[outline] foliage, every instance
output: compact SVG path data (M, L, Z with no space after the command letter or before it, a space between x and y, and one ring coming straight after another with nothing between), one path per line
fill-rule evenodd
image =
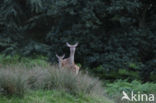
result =
M151 0L98 0L94 1L88 0L45 0L24 0L1 0L0 3L0 51L10 55L17 54L24 56L40 54L47 56L51 62L56 62L55 53L63 54L64 53L69 53L68 48L64 45L67 41L71 43L79 42L79 46L76 52L76 62L80 63L84 66L94 68L100 65L104 66L103 67L103 71L116 70L123 68L125 69L129 68L129 63L137 63L139 68L136 69L142 69L142 75L146 75L145 78L141 78L145 81L148 81L150 76L149 75L154 72L155 74L153 62L155 64L156 52L156 28L155 30L156 22L156 13L155 2Z
M107 86L106 89L107 94L113 97L117 97L115 96L120 95L121 97L122 91L128 92L126 93L131 93L131 91L134 91L136 93L140 92L141 94L143 93L152 94L150 93L155 94L156 94L156 84L154 83L146 82L148 83L143 83L139 81L135 80L131 82L129 82L126 80L118 80L113 83L109 83L105 85Z
M8 103L8 101L12 103L52 103L50 102L55 103L77 103L75 102L82 103L115 103L107 98L103 97L101 98L93 96L89 96L84 94L78 97L74 96L63 91L51 90L42 91L44 90L39 90L37 91L32 91L28 93L27 92L24 98L20 98L16 97L8 98L1 96L0 99L0 103Z
M130 81L135 80L142 80L142 77L139 75L141 75L140 73L140 69L137 68L139 68L138 65L134 64L130 64L129 69L125 69L111 70L107 70L102 67L104 66L98 66L98 67L94 69L94 73L99 77L102 79L112 81L119 79L123 79L122 80L126 79ZM152 78L148 79L152 81Z
M5 67L9 65L10 66L14 66L23 64L27 67L31 67L38 66L45 67L49 65L48 61L47 63L47 58L43 56L39 56L38 54L38 56L30 57L22 57L18 55L14 55L14 56L9 55L5 56L6 55L0 55L0 60L1 66Z

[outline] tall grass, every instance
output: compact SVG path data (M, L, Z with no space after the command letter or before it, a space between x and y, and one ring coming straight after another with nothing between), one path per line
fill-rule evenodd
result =
M43 89L51 90L57 89L65 91L70 93L76 95L83 93L88 94L103 94L103 89L100 82L97 78L90 77L89 75L81 73L78 74L80 75L75 75L75 74L65 69L63 70L58 69L56 66L47 65L46 67L40 66L36 66L29 68L28 67L30 66L25 66L25 64L19 64L21 65L7 66L4 68L0 68L0 92L1 94L10 95L14 95L23 96L25 92L30 89L34 90Z
M28 76L23 72L26 72L22 70L8 69L1 69L0 72L0 94L7 95L14 95L23 96L23 95L28 88L27 81Z

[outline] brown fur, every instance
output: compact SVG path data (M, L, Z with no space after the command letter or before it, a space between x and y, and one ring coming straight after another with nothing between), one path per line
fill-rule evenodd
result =
M62 58L63 56L62 57L57 55L56 55L59 61L59 67L63 69L66 68L70 69L71 70L77 74L78 74L79 70L80 69L78 65L75 64L74 60L74 56L76 47L78 44L77 42L75 45L71 45L68 43L66 43L67 45L70 49L70 57L69 57L65 59Z

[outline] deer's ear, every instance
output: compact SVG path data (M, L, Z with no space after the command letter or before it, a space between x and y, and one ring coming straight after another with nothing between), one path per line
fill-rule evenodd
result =
M59 57L56 53L56 56L59 60Z
M65 56L65 54L63 54L61 58L63 59Z
M68 47L72 47L71 46L67 41L66 44Z
M79 43L77 42L75 45L74 43L74 47L78 46Z

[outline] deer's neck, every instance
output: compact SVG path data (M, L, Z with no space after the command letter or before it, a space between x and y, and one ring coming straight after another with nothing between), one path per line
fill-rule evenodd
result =
M74 60L75 50L73 51L74 50L70 50L70 63L73 64L74 64Z

